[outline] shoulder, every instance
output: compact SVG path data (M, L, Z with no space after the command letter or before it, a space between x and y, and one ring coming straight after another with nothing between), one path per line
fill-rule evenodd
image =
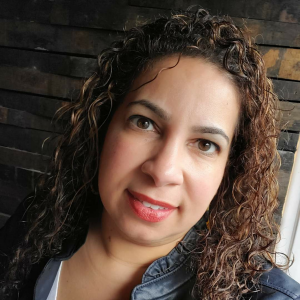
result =
M275 294L273 295L278 295L278 300L279 299L300 299L300 284L298 283L281 270L277 268L275 268L270 271L263 274L260 279L260 283L265 291L272 292ZM286 298L283 297L286 296Z
M250 295L245 299L260 300L287 300L291 299L296 300L300 300L300 284L298 283L281 270L277 268L273 268L272 270L266 272L260 277L259 282L261 288L259 292L255 292Z

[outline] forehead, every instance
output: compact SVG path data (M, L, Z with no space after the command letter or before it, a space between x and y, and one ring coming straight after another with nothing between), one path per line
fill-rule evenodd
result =
M182 99L184 100L193 94L194 95L206 93L207 98L213 97L217 93L220 97L227 94L239 94L238 89L227 71L221 70L215 65L200 58L182 57L178 61L178 56L171 56L155 62L151 65L139 76L135 80L131 90L136 92L136 94L149 92L153 95L158 93L163 94L171 94L182 95Z
M232 76L229 72L213 63L200 57L193 57L181 56L179 59L179 55L171 55L173 56L164 57L157 60L148 64L146 68L134 81L132 89L133 90L137 88L141 85L147 82L152 80L157 77L164 79L164 77L175 76L179 74L183 77L191 81L199 79L199 80L203 80L203 78L212 79L210 76L214 76L218 75L219 79L222 77L224 82L231 83L234 87L235 85L233 81Z
M166 58L156 62L138 77L134 82L131 90L125 99L125 104L134 101L144 99L153 102L170 114L170 120L175 118L186 123L214 123L226 128L230 131L235 127L240 104L237 88L230 78L226 75L225 71L220 70L213 64L198 58L182 57L178 64L178 57L175 56Z

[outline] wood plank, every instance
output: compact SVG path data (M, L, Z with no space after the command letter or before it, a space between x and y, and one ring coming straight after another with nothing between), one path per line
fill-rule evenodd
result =
M0 124L0 134L1 138L0 141L0 145L5 147L14 148L21 150L24 150L29 152L42 154L46 155L51 156L56 145L58 140L58 135L54 135L48 132L36 130L19 128L19 127L4 124Z
M48 1L47 5L43 5L42 2L38 4L35 0L26 1L26 6L23 2L21 3L17 0L11 0L3 6L0 12L0 18L5 19L11 19L25 21L36 22L46 24L52 24L73 26L95 28L100 28L114 30L123 30L125 25L126 28L130 28L138 24L142 24L160 14L165 14L169 11L157 9L151 9L140 7L132 7L128 6L128 0L116 0L112 1L102 0L91 0L87 2L82 0L77 0L71 1L67 0L61 1L55 1L51 4L48 4L53 1Z
M10 215L13 214L17 207L19 203L18 199L14 198L10 196L5 196L1 193L3 193L3 190L1 190L0 199L0 216L2 213ZM6 185L3 186L6 187ZM1 188L1 183L0 186ZM7 184L6 182L5 184ZM0 221L1 223L1 219Z
M59 97L68 98L72 98L72 91L80 89L83 82L82 80L54 74L50 74L44 73L34 68L21 68L13 66L0 66L0 70L1 74L0 79L0 88L10 89L14 90ZM278 76L275 74L279 73L278 77L290 79L300 78L300 67L298 71L298 66L300 55L300 49L292 49L261 47L262 51L265 51L264 55L268 69L268 76ZM295 100L300 101L300 83L294 82L274 80L274 84L277 92L279 93L279 97L288 100ZM75 73L79 74L80 64L78 66L74 59L73 69ZM294 51L295 55L287 57L286 50L288 54ZM292 64L294 64L294 69L292 72L288 67ZM75 94L77 93L73 93L73 99ZM283 60L280 61L281 56Z
M21 201L32 191L32 187L23 187L13 182L1 181L0 179L0 188L1 192L0 199L0 213L4 213L9 215L13 214L15 210Z
M68 76L88 78L94 71L97 65L97 60L92 58L87 58L42 52L32 51L27 51L19 49L0 48L0 65L16 67L22 69L31 70L40 72ZM268 76L281 78L285 79L300 80L300 49L289 49L277 47L263 46L258 47L264 58L267 68Z
M15 17L17 19L19 18L33 21L37 21L45 23L50 23L51 17L51 12L55 5L55 1L32 1L20 2L20 3L16 0L11 0L9 1L2 1L1 5L0 16L10 16L11 18Z
M14 181L15 179L15 167L2 164L0 164L0 180L5 181Z
M279 141L277 147L278 150L290 151L291 152L296 152L297 148L297 145L299 137L299 133L281 132L279 139Z
M35 115L48 118L52 118L57 110L63 105L67 103L66 101L58 100L54 98L46 97L39 96L12 91L6 90L0 90L0 106L3 106L7 108L15 109L25 111Z
M254 40L256 44L270 45L275 46L300 47L300 24L280 22L261 20L250 19L240 18L233 18L234 23L239 26L242 27L246 26Z
M97 56L101 51L101 50L107 47L115 40L122 36L122 32L119 33L115 31L99 29L90 29L57 25L42 24L24 21L0 19L0 46L32 49L44 51L50 51Z
M14 181L18 186L30 189L30 191L33 191L38 177L44 172L37 172L30 170L19 168L15 168L16 172L15 179ZM22 194L21 196L21 200L24 198Z
M92 59L54 54L22 51L21 50L0 48L0 64L22 67L27 67L37 69L42 72L79 77L88 77L93 69L96 65L96 61ZM257 42L267 43L272 43L276 45L300 46L300 25L294 24L275 22L270 22L258 20L246 20L245 22L249 28L253 35L257 37ZM266 55L267 62L271 64L269 72L272 72L268 75L274 77L278 75L279 69L272 67L275 63L279 64L281 59L285 58L280 70L283 76L290 67L289 61L294 57L293 66L297 64L299 57L299 50L276 48L272 49L261 47L262 52ZM65 43L65 33L60 41L56 39L56 46L63 47L59 49L55 48L52 42L53 38L47 42L47 37L41 36L35 38L31 45L31 48L38 49L49 50L49 47L45 48L45 44L40 45L44 47L37 47L40 40L51 45L51 50L59 51L60 50L74 52L89 52L92 50L82 48L71 50L71 43L67 43L68 49L64 49L63 43ZM95 30L90 30L95 34L89 37L82 34L77 35L84 36L85 40L78 45L99 45L95 43L96 35ZM28 39L20 38L20 33L16 33L17 37L13 39L17 41L13 46L18 46L23 40L25 44L20 44L27 47ZM49 24L47 30L52 30L52 34L62 31L70 29L64 29L54 30ZM287 77L282 78L294 79L298 80L299 76L298 72ZM4 31L4 36L1 40L6 42L2 43L6 46L11 44L7 43L7 34ZM46 26L41 24L28 23L31 27ZM244 23L243 19L235 18L238 24ZM9 20L0 20L0 24L10 22L16 22ZM97 54L101 51L98 47L93 54ZM19 26L23 33L26 26ZM30 35L31 33L28 29L26 34ZM22 25L27 23L18 21ZM74 42L74 47L79 43ZM0 28L6 28L6 26L0 26Z
M98 55L102 49L108 47L112 41L122 37L124 33L110 30L93 29L43 24L28 22L24 21L0 19L0 46L32 49L44 51L66 52L70 53L90 55ZM236 25L243 27L245 24L258 44L278 46L300 47L300 24L296 24L261 20L238 18L233 18Z
M109 30L63 26L59 25L42 24L24 21L4 19L0 19L0 46L33 49L44 51L66 52L75 54L98 55L102 49L108 47L112 41L122 37L124 33L115 31ZM277 46L300 47L300 24L240 18L233 18L236 25L243 27L245 24L254 38L256 43L260 44Z
M133 7L128 5L128 0L116 0L112 1L102 0L91 0L87 2L82 0L71 1L73 5L63 4L65 13L68 19L68 25L81 27L100 28L122 31L124 28L128 29L134 26L140 25L152 20L159 15L165 15L170 13L166 10L156 9L152 9L141 7ZM61 20L58 16L56 19L52 18L52 24L61 24ZM82 12L78 15L78 11ZM52 15L55 15L54 10Z
M279 99L283 99L287 100L300 102L300 82L292 81L280 80L272 79L272 81L274 85L274 90L277 95L278 95Z
M3 4L0 13L0 18L34 22L49 24L65 25L83 27L111 29L116 30L123 30L123 27L129 28L153 19L159 15L168 15L170 9L186 9L191 5L199 5L207 9L213 14L222 14L229 15L233 17L259 19L289 23L300 23L300 8L298 0L287 0L283 1L279 0L254 0L250 1L230 0L225 1L213 0L168 0L164 1L156 0L117 0L113 1L99 0L91 0L87 2L82 0L75 0L71 2L69 0L59 1L38 2L33 0L20 3L18 0L10 0Z
M83 80L76 78L72 78L64 76L52 74L43 73L33 69L25 69L16 67L8 66L0 66L0 88L31 93L35 94L51 96L56 97L72 99L77 97L79 91L83 83Z
M223 1L217 0L167 0L163 1L159 0L129 0L129 4L132 5L142 7L165 9L186 9L191 5L198 5L209 10L211 14L228 15L234 17L240 17L284 22L293 23L300 23L300 6L298 0L284 0L286 1L278 0L254 0L250 1L230 0Z
M0 64L5 65L1 68L7 68L7 66L23 70L25 68L24 72L32 72L51 73L61 75L80 77L88 77L94 69L96 65L96 59L78 57L55 54L32 52L34 51L25 51L17 49L12 49L0 48ZM268 72L268 76L286 79L300 80L300 49L288 49L276 47L271 47L261 46L260 48L265 60ZM299 88L297 88L297 101L300 97ZM291 83L286 83L288 85L297 84ZM289 94L291 89L289 88Z
M50 160L50 157L48 156L32 153L25 151L9 148L4 147L0 146L0 164L3 164L17 167L34 171L46 172L47 167Z
M0 182L10 183L8 185L3 184L0 188L2 196L3 195L10 196L16 198L20 200L22 200L23 195L21 197L20 195L20 191L17 189L11 189L9 188L10 184L16 185L23 188L33 190L37 179L42 173L43 172L37 172L30 170L20 168L3 164L0 164ZM7 185L8 190L6 188ZM4 192L4 191L8 191L8 192ZM23 190L21 190L22 192L23 193Z
M292 80L300 80L300 49L284 48L278 47L260 46L259 49L263 56L267 69L267 73L269 77L273 77Z
M294 103L285 101L281 101L280 103L280 107L282 110L282 114L281 127L283 130L300 131L300 103Z
M51 119L49 118L42 117L23 111L8 108L0 106L0 124L5 124L12 125L25 128L37 129L46 131L51 132L63 132L63 121L57 122L57 125L51 123Z
M71 56L66 55L49 53L45 52L31 51L21 49L17 49L3 48L0 47L0 64L6 67L9 66L28 69L45 73L83 78L87 78L91 76L94 72L97 66L97 62L96 58L90 58Z

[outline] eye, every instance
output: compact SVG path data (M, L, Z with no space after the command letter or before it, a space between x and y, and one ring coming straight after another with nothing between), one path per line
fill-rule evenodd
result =
M140 129L148 131L155 131L154 126L154 122L148 118L138 115L134 115L136 116L131 116L129 119L130 122Z
M215 153L215 152L219 151L219 146L212 142L208 140L202 139L200 139L197 141L198 145L198 149L206 154L210 154L210 155Z

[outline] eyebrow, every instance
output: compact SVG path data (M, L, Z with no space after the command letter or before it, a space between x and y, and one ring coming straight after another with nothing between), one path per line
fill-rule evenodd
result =
M128 107L136 105L141 105L151 110L163 120L166 121L170 120L170 114L165 111L165 110L153 103L147 100L144 99L131 102L126 106ZM230 140L228 136L226 134L222 129L216 127L204 126L195 126L191 128L194 133L204 133L217 134L222 136L227 142L229 144Z
M230 141L229 138L222 129L216 127L200 126L194 126L193 128L192 126L192 131L196 133L204 133L217 134L222 136L227 142L229 144Z
M135 105L140 105L144 106L152 111L162 119L165 121L168 121L170 118L170 113L169 115L166 111L155 104L151 103L150 101L146 100L142 99L144 100L139 100L131 102L126 106L129 107Z

